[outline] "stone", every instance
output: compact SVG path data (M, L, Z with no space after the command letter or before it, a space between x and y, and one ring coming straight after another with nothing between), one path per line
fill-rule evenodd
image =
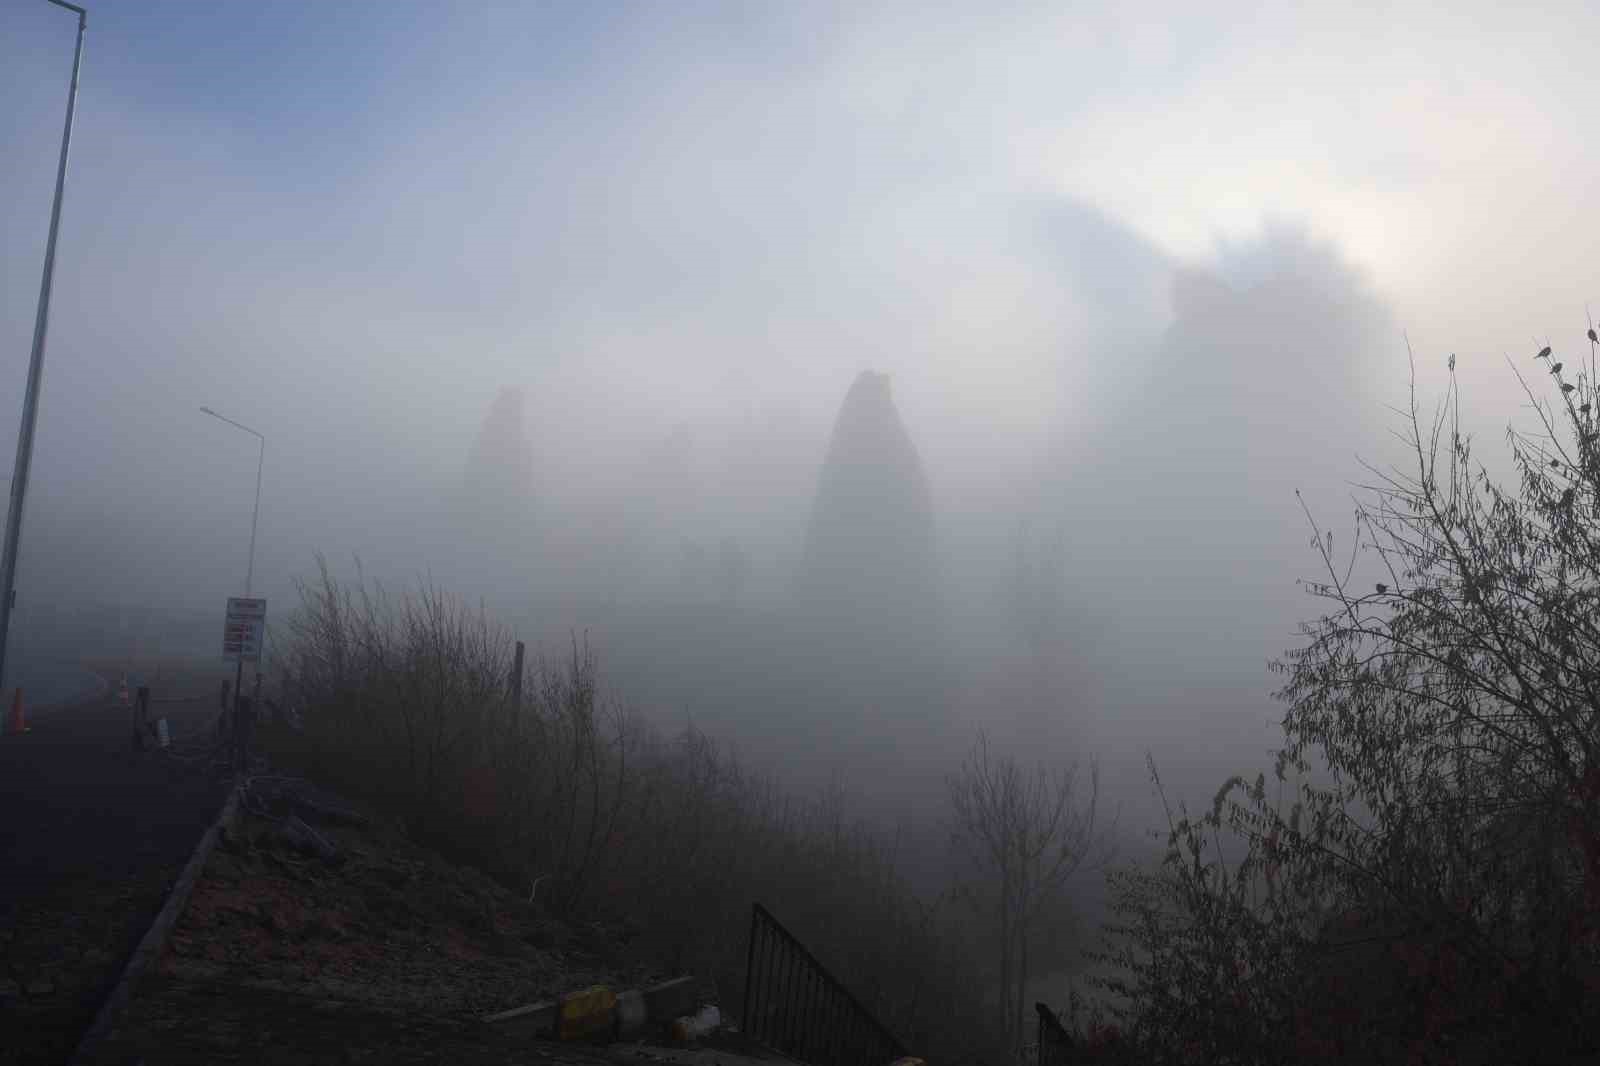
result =
M290 815L282 824L280 832L284 840L296 848L309 854L313 854L327 862L337 861L340 857L338 847L295 815Z

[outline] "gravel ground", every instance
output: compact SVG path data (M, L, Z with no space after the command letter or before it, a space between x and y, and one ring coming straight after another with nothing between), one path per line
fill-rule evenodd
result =
M115 702L115 688L108 698L31 716L29 734L0 738L0 984L0 1065L64 1063L163 901L168 888L220 806L227 785L204 760L185 761L157 752L134 753L130 744L130 713ZM196 682L186 692L168 682L156 696L196 694L194 702L155 704L154 714L166 715L180 744L207 729L216 699Z
M454 1066L548 1062L585 1065L607 1063L595 1048L551 1044L539 1055L528 1040L460 1016L383 1008L297 992L175 977L162 972L141 983L128 1019L85 1066L125 1066L141 1062L156 1066L220 1063L259 1063L263 1066L368 1063L374 1066L447 1062Z
M94 1059L96 1063L279 1062L451 1062L453 1066L536 1061L589 1062L600 1050L530 1042L528 1035L483 1024L480 1016L596 984L636 988L669 976L631 953L629 929L603 926L568 927L474 871L454 866L406 839L398 829L380 820L307 819L339 852L333 861L305 852L283 836L284 819L294 807L272 802L273 792L300 792L300 786L260 777L248 790L245 811L214 852L156 968L135 987L129 1008Z
M758 1059L715 1049L671 1050L632 1044L592 1045L535 1040L465 1018L437 1013L388 1009L288 992L186 981L160 974L144 984L138 1020L116 1044L109 1044L86 1066L158 1066L198 1066L215 1063L250 1063L262 1066L329 1066L446 1063L455 1066L780 1066L789 1062L770 1055Z

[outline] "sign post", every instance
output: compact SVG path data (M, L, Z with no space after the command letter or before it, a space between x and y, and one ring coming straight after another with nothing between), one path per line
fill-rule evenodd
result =
M235 751L234 764L242 774L246 753L246 740L240 715L240 691L242 687L242 668L245 661L259 664L265 633L266 603L265 598L230 597L227 602L223 639L223 660L236 662L231 735Z

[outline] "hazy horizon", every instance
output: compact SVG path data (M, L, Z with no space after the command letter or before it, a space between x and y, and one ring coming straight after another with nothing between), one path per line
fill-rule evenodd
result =
M1049 738L1051 758L1101 756L1118 767L1118 792L1141 795L1147 748L1196 796L1225 772L1263 767L1278 714L1266 665L1317 607L1294 583L1317 574L1296 492L1343 539L1361 464L1397 459L1388 407L1406 403L1409 344L1428 410L1456 354L1468 427L1492 443L1523 404L1505 360L1582 337L1595 241L1580 212L1596 150L1569 129L1586 103L1583 40L1569 15L1492 7L1233 8L1225 19L1174 6L1127 15L1024 5L943 17L906 5L613 7L101 4L91 10L19 580L19 619L45 601L216 608L242 590L256 442L199 412L207 404L267 435L255 584L280 622L319 554L393 585L428 579L541 636L584 629L608 609L625 698L678 714L730 700L640 661L654 621L693 608L780 619L794 588L834 419L859 373L880 372L925 472L950 668L963 687L943 691L930 766L979 725L1004 726L1017 746ZM72 18L43 4L12 4L0 18L0 173L7 189L0 263L0 412L19 412L72 43ZM520 425L495 432L506 473L474 482L486 417L505 388L521 393ZM848 711L873 754L904 733L920 706L908 695L876 731L871 707ZM745 562L733 597L706 584L728 540ZM761 747L762 689L727 741ZM749 668L803 707L811 678ZM692 650L730 639L719 621L672 635ZM770 648L773 662L805 664L805 648Z

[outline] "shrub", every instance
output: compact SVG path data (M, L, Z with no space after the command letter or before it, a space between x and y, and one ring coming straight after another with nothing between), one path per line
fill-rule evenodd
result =
M1430 423L1420 417L1413 387L1409 427L1416 469L1377 474L1356 514L1357 538L1347 567L1335 565L1332 536L1311 523L1326 579L1310 586L1332 609L1303 630L1307 643L1282 660L1285 741L1275 776L1320 775L1326 784L1300 783L1289 814L1267 800L1264 778L1227 781L1208 814L1171 818L1171 847L1161 870L1123 872L1107 951L1131 976L1109 983L1128 998L1122 1020L1154 1061L1260 1062L1303 1061L1438 1062L1563 1061L1600 1052L1600 756L1600 422L1596 422L1595 334L1591 329L1588 367L1569 371L1547 347L1534 358L1554 383L1553 402L1541 403L1525 384L1543 431L1508 435L1519 484L1509 490L1493 480L1460 431L1453 356L1447 399ZM1359 557L1378 567L1369 584L1352 578ZM1222 853L1226 839L1239 848L1231 865Z

